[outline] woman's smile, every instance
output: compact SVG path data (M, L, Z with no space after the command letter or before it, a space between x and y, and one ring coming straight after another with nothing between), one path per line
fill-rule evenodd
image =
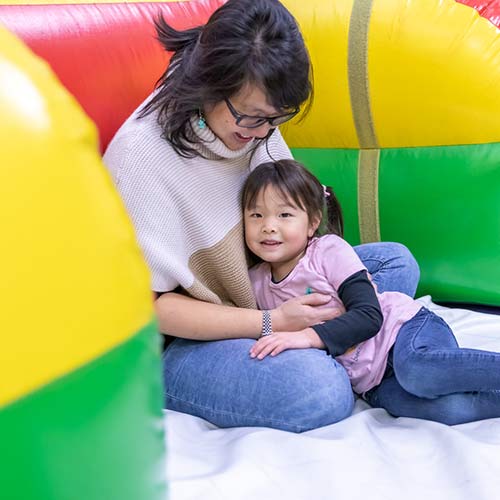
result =
M240 142L246 143L250 142L255 138L251 136L247 136L237 132L235 132L235 135Z

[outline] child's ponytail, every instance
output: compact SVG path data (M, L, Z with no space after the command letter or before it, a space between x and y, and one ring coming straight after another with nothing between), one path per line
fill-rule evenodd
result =
M341 206L335 194L330 186L325 186L324 190L325 194L326 216L326 223L323 233L335 234L343 238L344 227L343 216Z

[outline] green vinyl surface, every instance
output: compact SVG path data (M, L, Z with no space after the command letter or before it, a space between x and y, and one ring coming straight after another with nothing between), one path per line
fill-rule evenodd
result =
M500 201L500 143L478 145L382 149L380 153L378 188L379 219L381 240L400 242L408 246L417 259L421 270L421 280L418 295L430 294L435 301L465 302L498 306L500 302ZM296 158L302 162L326 184L332 185L343 207L346 227L345 239L355 246L361 242L358 218L358 150L332 150L298 149L293 151Z
M345 239L354 246L360 243L357 198L357 180L358 150L348 149L315 149L297 148L292 150L295 159L303 164L315 175L320 179L322 183L332 187L342 207L345 229Z
M0 410L0 442L1 498L15 500L164 500L166 492L165 446L162 410L162 397L160 347L156 323L152 322L129 340L98 358Z

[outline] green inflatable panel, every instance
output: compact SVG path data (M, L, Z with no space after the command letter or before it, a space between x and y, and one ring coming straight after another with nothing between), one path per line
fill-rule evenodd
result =
M380 240L385 241L396 241L407 245L420 263L421 279L418 295L430 294L435 301L452 301L500 306L500 163L500 143L481 145L381 149L377 173ZM360 231L360 218L359 175L360 151L352 149L294 149L294 156L309 167L323 182L333 187L343 207L345 218L345 237L353 245L365 242Z
M1 488L0 497L6 500L139 500L165 500L165 463L157 458L164 455L163 439L164 435L161 397L163 392L160 382L159 341L156 322L152 323L132 338L95 360L4 408L0 413L0 440L2 452Z

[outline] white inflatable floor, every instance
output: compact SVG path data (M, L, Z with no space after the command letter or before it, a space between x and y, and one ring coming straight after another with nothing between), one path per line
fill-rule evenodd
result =
M358 399L353 416L339 423L301 434L296 434L264 428L246 428L220 429L201 419L172 411L166 411L168 458L169 500L418 500L500 500L500 418L451 427L432 422L406 418L393 418L382 409L373 409ZM442 307L433 304L428 296L420 300L447 320L452 326L462 346L500 351L500 316Z

